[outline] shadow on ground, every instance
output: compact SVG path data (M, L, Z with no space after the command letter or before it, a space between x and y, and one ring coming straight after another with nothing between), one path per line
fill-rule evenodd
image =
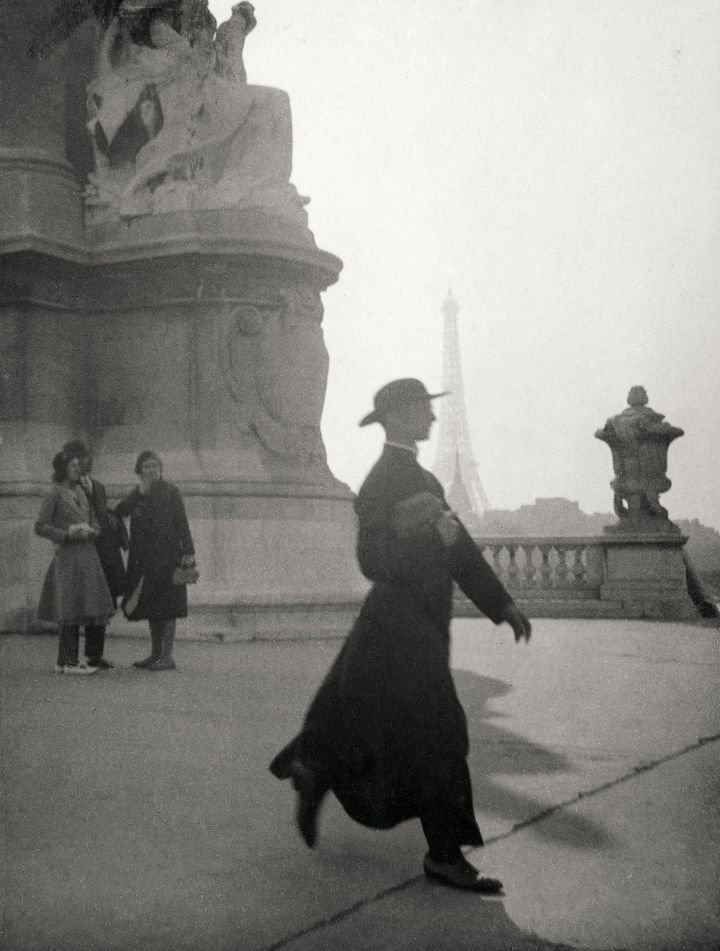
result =
M508 915L501 899L486 899L420 882L353 911L350 915L305 934L279 942L270 951L335 951L339 949L368 948L378 951L570 951L569 946L545 941L518 927Z
M514 824L545 812L549 805L511 789L501 777L525 774L573 773L574 768L567 758L530 741L501 726L504 715L490 710L490 702L508 693L513 687L501 680L464 671L453 671L459 696L467 715L470 746L468 762L473 783L474 799L478 809ZM612 847L612 838L603 827L580 816L567 813L561 826L542 823L537 827L538 834L550 836L564 845L586 850Z
M117 667L106 675L75 679L53 676L54 639L17 637L0 642L0 750L2 757L5 868L3 949L17 951L260 951L277 946L319 922L336 922L290 942L292 948L463 948L525 949L549 947L520 932L506 916L502 905L418 881L424 844L417 821L380 834L356 825L332 802L323 812L320 847L311 853L302 843L293 825L293 792L268 773L269 759L299 729L306 706L340 646L336 644L178 645L178 672L162 675L140 674L130 666L146 645L111 640L109 652ZM470 724L476 803L514 822L543 809L541 804L505 791L497 776L508 771L508 760L497 751L512 750L511 772L570 770L570 764L505 729L488 704L509 688L501 681L462 672L456 676ZM589 847L606 842L603 831L591 825L575 831ZM498 931L503 940L483 944L483 936ZM339 927L347 928L348 940L332 938Z

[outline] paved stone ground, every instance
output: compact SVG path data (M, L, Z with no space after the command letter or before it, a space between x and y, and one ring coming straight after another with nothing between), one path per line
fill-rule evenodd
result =
M720 655L717 631L706 627L638 622L538 620L531 644L515 646L510 630L469 618L454 622L453 667L470 726L476 810L488 844L470 857L505 881L505 896L490 900L427 884L420 874L424 840L415 821L381 834L355 825L331 799L323 809L319 849L307 850L294 830L292 790L266 772L269 758L295 731L313 692L340 646L338 642L263 642L229 645L181 641L177 649L178 673L139 674L130 663L145 654L145 643L111 637L107 653L117 668L89 678L53 676L54 638L11 636L0 637L0 837L3 951L327 951L341 949L391 951L523 951L561 947L631 951L714 951L720 946Z

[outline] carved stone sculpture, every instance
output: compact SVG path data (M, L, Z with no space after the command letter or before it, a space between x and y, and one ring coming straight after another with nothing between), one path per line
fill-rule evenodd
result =
M242 58L245 39L256 23L251 3L234 5L231 18L218 29L205 0L123 0L105 30L98 55L97 75L88 88L88 125L95 152L95 168L86 191L86 204L92 222L113 218L128 219L170 211L229 208L259 208L306 226L305 202L290 183L292 152L291 112L287 95L279 89L248 85Z
M648 396L643 386L633 386L627 396L628 408L607 420L603 428L595 433L596 438L606 442L611 449L615 478L611 483L614 495L614 510L620 522L608 530L646 533L679 531L668 518L667 510L660 504L659 495L671 488L671 481L666 477L668 447L671 442L684 434L683 430L667 423L662 415L648 407Z
M321 475L323 482L330 476L320 429L320 423L328 370L328 357L322 335L322 304L316 291L302 288L289 290L277 301L248 301L227 309L219 342L219 363L222 377L237 407L241 431L256 434L267 451L292 462L307 474Z

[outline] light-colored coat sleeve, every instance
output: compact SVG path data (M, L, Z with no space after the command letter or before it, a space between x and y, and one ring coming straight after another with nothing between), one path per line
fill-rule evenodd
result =
M97 530L97 520L91 510L90 504L84 494L79 502L61 486L56 486L50 491L43 502L35 526L35 532L38 536L46 538L59 545L68 544L76 539L70 537L69 529L72 525L86 523ZM76 540L84 540L81 536Z
M44 498L34 529L38 536L46 538L57 544L66 544L69 539L68 525L62 526L59 522L57 510L59 499L58 492L52 491Z

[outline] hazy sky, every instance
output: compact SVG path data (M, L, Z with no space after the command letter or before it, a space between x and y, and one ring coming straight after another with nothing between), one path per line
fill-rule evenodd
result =
M720 350L716 320L720 309L720 4L713 0L344 0L325 5L295 0L254 0L259 24L244 48L249 82L280 87L290 93L294 120L294 185L312 199L307 211L319 246L344 259L340 282L325 294L325 332L332 366L322 427L332 470L355 489L378 454L380 428L357 429L379 386L395 376L417 375L436 388L441 375L442 303L450 283L458 301L466 399L475 457L492 508L514 508L539 496L565 495L589 511L611 511L611 452L592 433L623 407L631 384L645 384L652 406L687 433L670 447L668 473L674 487L662 498L672 517L696 517L720 529ZM231 3L210 0L218 21L228 17ZM434 462L432 441L421 451L424 464Z

